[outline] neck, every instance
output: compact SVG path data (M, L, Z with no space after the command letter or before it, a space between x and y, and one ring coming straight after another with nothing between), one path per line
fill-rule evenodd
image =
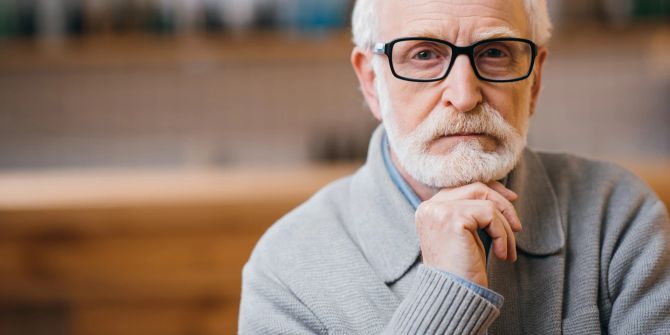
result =
M422 183L417 181L409 175L402 165L399 161L392 147L389 147L392 162L400 174L408 184L421 200L421 201L425 201L433 197L439 190L435 188L430 187Z

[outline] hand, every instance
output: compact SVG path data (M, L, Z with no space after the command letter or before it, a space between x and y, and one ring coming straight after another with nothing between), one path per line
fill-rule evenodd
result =
M477 233L478 228L485 230L492 239L492 250L498 259L513 261L517 258L514 232L521 232L522 226L511 201L517 200L517 195L497 181L486 184L477 183L455 188L441 190L434 196L420 205L416 212L415 220L424 264L458 275L483 287L489 287L486 271L486 256L484 247Z

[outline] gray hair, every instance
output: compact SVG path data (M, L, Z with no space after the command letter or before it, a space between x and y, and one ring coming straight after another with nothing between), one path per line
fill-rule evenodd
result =
M376 41L378 25L378 15L376 12L376 0L357 0L353 11L352 20L353 43L360 48L371 48ZM531 38L539 45L543 45L547 43L551 36L552 25L548 13L546 0L523 0L529 20L529 25L531 28Z

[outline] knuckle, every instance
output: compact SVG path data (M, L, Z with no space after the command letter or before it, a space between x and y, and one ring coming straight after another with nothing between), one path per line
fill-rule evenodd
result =
M478 182L475 184L477 189L478 190L482 193L488 193L490 190L490 188L485 184L481 182Z
M474 220L463 220L465 221L461 221L461 224L452 228L456 231L463 231L464 229L470 231L474 231L479 228L479 224Z
M472 184L479 189L486 188L486 185L482 182L476 182Z
M487 221L493 221L496 216L497 208L495 204L491 201L486 201L484 207L484 211Z
M415 216L418 221L425 225L429 224L437 219L438 219L439 207L432 202L427 201L421 204L417 209Z
M415 215L418 219L426 219L432 211L433 204L429 201L424 201L426 202L421 203L417 208Z
M457 209L451 202L443 202L439 203L427 201L418 206L415 215L415 219L418 224L426 226L439 225L449 225L455 221L455 217L458 216Z
M453 215L453 211L450 205L449 204L445 204L445 205L435 209L435 218L440 222L444 223L448 223L452 221Z
M487 211L491 213L495 213L498 209L496 204L492 201L486 200L485 203L485 207Z
M475 197L482 199L487 199L489 195L490 191L490 188L485 185L485 184L481 182L477 182L473 184L473 192Z

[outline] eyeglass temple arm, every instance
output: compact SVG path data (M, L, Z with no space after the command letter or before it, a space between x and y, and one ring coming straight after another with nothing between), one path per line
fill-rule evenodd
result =
M382 55L386 53L386 43L375 43L373 47L372 52L375 54Z

